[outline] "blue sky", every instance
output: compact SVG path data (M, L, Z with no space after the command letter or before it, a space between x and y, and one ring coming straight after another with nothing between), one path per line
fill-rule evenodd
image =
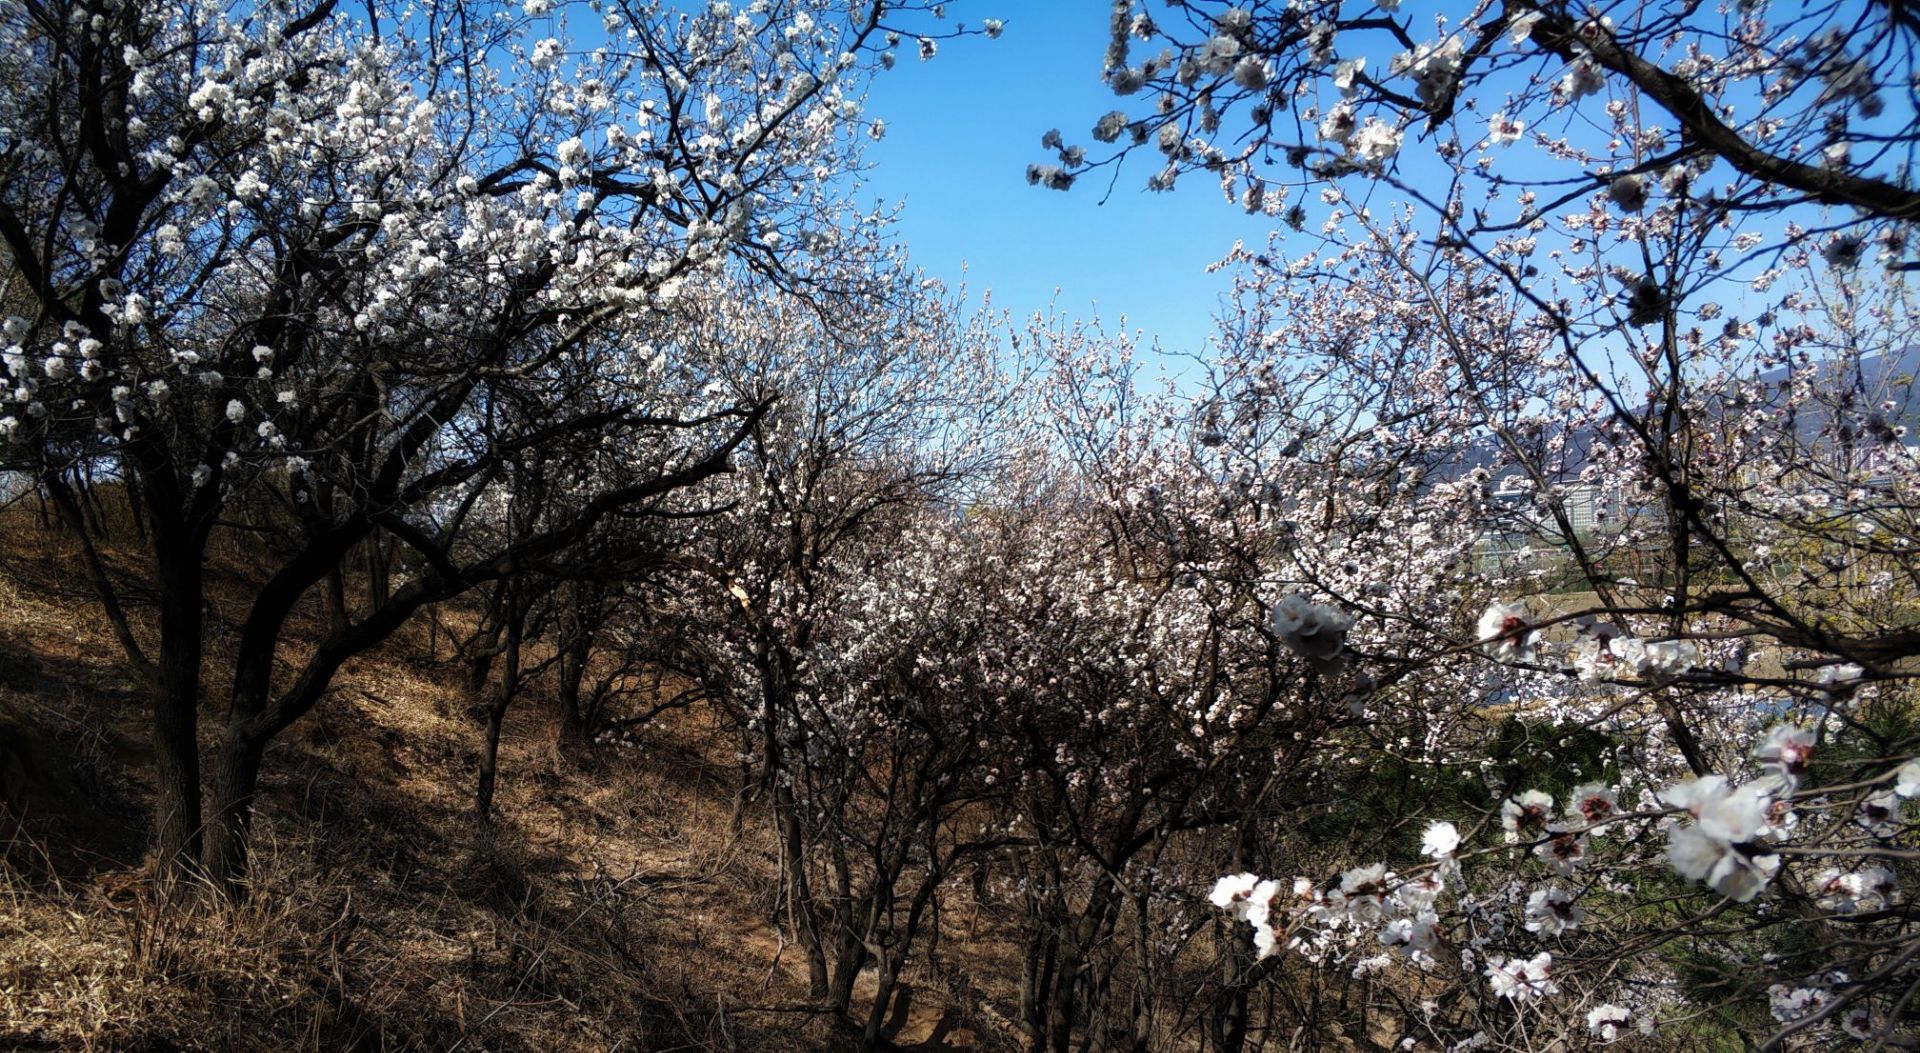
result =
M1128 159L1108 194L1112 169L1098 170L1065 194L1027 185L1026 165L1054 160L1039 140L1051 127L1098 158L1104 151L1089 133L1098 116L1118 106L1138 114L1141 99L1117 99L1100 78L1110 8L1103 0L970 0L953 14L976 26L983 17L1003 17L1006 31L997 41L977 36L943 42L933 61L918 61L911 39L901 43L897 68L880 76L870 91L868 114L888 122L885 139L868 145L869 169L861 201L902 204L898 232L918 267L978 296L991 289L995 305L1019 318L1053 306L1066 318L1099 318L1107 328L1141 332L1169 355L1199 352L1212 333L1232 272L1207 273L1238 241L1261 248L1276 219L1246 214L1224 200L1215 181L1203 174L1188 174L1171 194L1148 193L1144 183L1157 167L1157 153ZM1394 167L1400 178L1421 187L1446 172L1416 128ZM1495 151L1505 176L1566 176L1566 167L1524 144ZM1710 296L1740 313L1751 313L1746 283L1758 266L1740 268ZM1746 228L1777 236L1786 217L1817 226L1833 221L1815 208L1747 220ZM1541 119L1548 135L1579 135L1595 118L1584 112ZM1498 78L1479 88L1480 115L1499 108L1503 92ZM1388 186L1376 186L1370 196L1376 210L1399 195ZM1895 92L1890 107L1911 117L1910 99ZM1296 195L1317 223L1317 201L1309 194ZM1369 188L1351 179L1343 189L1363 195Z
M870 94L869 113L888 122L885 139L869 145L870 170L862 200L904 203L899 232L918 267L957 286L963 276L974 298L991 288L995 305L1020 317L1054 304L1068 317L1098 317L1113 330L1124 314L1128 330L1141 330L1171 355L1197 350L1210 334L1230 273L1205 273L1239 239L1260 247L1275 220L1247 216L1223 199L1215 182L1203 175L1188 177L1172 194L1147 193L1152 158L1138 158L1123 166L1111 196L1105 195L1108 169L1064 193L1028 186L1023 176L1028 163L1052 160L1039 141L1048 128L1059 127L1067 142L1094 147L1089 129L1118 102L1099 78L1109 6L1097 0L1004 0L968 5L967 18L1003 17L1007 27L997 41L976 37L944 42L936 59L921 63L907 41L896 69L879 77Z

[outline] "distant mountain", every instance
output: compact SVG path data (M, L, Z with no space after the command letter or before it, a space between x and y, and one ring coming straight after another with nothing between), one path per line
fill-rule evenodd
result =
M1920 377L1920 345L1909 345L1895 354L1863 356L1851 363L1832 359L1813 365L1811 377L1795 377L1796 371L1783 366L1760 377L1761 406L1778 407L1801 387L1813 386L1813 397L1794 411L1794 433L1805 441L1824 439L1851 442L1858 440L1913 442L1920 431L1920 394L1915 391L1916 377ZM1894 436L1894 431L1903 426L1908 430L1904 436Z
M1764 373L1756 380L1735 381L1724 396L1707 401L1709 412L1727 416L1759 410L1777 410L1801 387L1813 386L1817 391L1793 411L1794 433L1804 441L1889 441L1900 426L1908 431L1897 440L1909 444L1920 442L1920 343L1890 355L1865 355L1853 363L1831 360L1815 365L1813 376L1795 379L1795 370L1784 367ZM1498 491L1516 472L1495 439L1485 435L1456 450L1437 455L1423 467L1422 486L1459 480L1479 467L1494 471L1493 488ZM1607 440L1607 429L1582 427L1565 436L1562 479L1571 480L1587 462L1591 449ZM1555 436L1551 433L1533 441L1543 444Z

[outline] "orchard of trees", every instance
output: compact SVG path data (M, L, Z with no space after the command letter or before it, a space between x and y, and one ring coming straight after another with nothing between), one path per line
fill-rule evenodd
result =
M1153 352L1089 320L1010 320L914 270L882 215L853 205L869 88L956 38L1017 32L1019 11L874 0L492 2L11 0L0 8L0 236L6 267L0 467L54 509L145 698L154 758L153 876L186 912L247 892L251 816L268 745L321 707L343 666L449 604L476 613L462 652L484 715L475 814L490 815L504 718L533 675L557 682L554 748L578 756L672 706L709 708L737 739L742 821L765 824L780 856L772 910L823 1005L873 1049L902 970L939 953L945 906L967 899L1006 906L1020 951L1018 1025L1033 1050L1265 1049L1912 1048L1920 1039L1920 549L1920 316L1915 303L1920 20L1902 3L1118 0L1106 49L1083 60L1113 91L1110 113L1047 113L1031 192L1094 196L1217 182L1227 208L1272 218L1271 243L1234 251L1216 338L1180 381L1160 381ZM253 535L260 570L231 646L210 647L205 570L211 536ZM109 572L91 503L106 486L129 502L146 569L135 584ZM289 618L321 609L325 634L294 648Z

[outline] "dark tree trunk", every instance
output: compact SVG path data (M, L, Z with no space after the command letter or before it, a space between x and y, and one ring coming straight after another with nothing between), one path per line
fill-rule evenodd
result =
M517 601L517 597L510 594L507 599L505 641L501 656L502 669L489 706L475 801L477 818L483 823L490 823L498 769L498 750L505 716L519 688L522 637L525 629L526 610Z
M1034 1040L1036 1050L1042 1046L1045 1024L1045 992L1051 987L1055 954L1058 942L1049 925L1043 922L1029 932L1024 956L1020 990L1020 1013L1022 1022Z
M807 957L810 996L824 999L830 992L830 975L825 943L820 931L820 919L807 871L805 827L785 763L779 729L792 707L792 700L785 690L786 671L776 656L762 653L758 663L763 682L762 697L763 769L765 784L771 788L775 821L780 844L781 894L795 938Z
M495 659L504 648L501 639L507 614L507 584L503 582L496 586L488 603L481 628L465 649L467 662L465 686L469 694L478 695L484 691Z
M557 699L559 712L555 738L556 752L562 756L578 756L587 744L587 721L582 705L582 691L597 627L592 621L598 616L598 609L589 609L586 587L577 584L572 590L566 610L562 616L562 651L558 671Z
M148 544L149 539L145 521L142 515L141 486L137 472L133 470L131 465L123 462L122 476L124 480L126 504L137 541L143 545Z
M860 1048L865 1053L883 1048L882 1034L897 987L897 973L895 957L887 947L881 945L874 956L877 969L875 997L866 1019L862 1035Z
M1248 1029L1249 985L1247 976L1250 966L1239 924L1217 923L1226 930L1225 951L1221 965L1222 992L1213 1009L1209 1023L1210 1040L1217 1053L1242 1053ZM1242 870L1250 865L1254 824L1249 821L1243 823L1232 855L1225 870L1230 873ZM1144 904L1141 910L1142 925L1146 916Z
M1083 954L1077 932L1062 941L1052 988L1048 995L1045 1010L1043 1049L1051 1053L1068 1053L1072 1034L1080 1015L1076 989L1080 981Z
M564 757L579 756L587 746L586 723L580 702L580 681L576 672L567 668L563 660L558 705L559 710L555 736L555 750L558 755Z
M340 633L349 625L350 617L346 604L345 574L341 567L337 566L326 575L326 606L330 633Z
M506 707L497 701L487 710L487 721L479 767L475 804L476 817L484 824L490 824L493 799L497 782L498 760L498 749Z
M390 544L381 534L375 534L366 543L366 564L367 580L366 584L369 609L378 609L386 604L391 596L390 581L390 567L392 559L392 549Z
M830 930L833 948L832 971L828 1000L835 1012L843 1017L849 1014L854 985L860 971L868 964L869 954L865 938L878 909L880 895L877 876L875 886L864 895L856 898L853 877L844 840L836 838L830 841L830 857L834 877Z
M850 1011L853 992L858 975L868 962L868 951L849 926L836 939L833 966L827 1001L836 1014L845 1015Z
M210 820L207 831L206 866L209 879L231 897L237 898L244 890L249 864L249 842L254 803L265 744L230 723L210 773Z
M1089 901L1062 941L1046 1006L1044 1048L1052 1053L1068 1053L1073 1033L1086 1013L1079 996L1086 964L1086 955L1111 922L1114 889L1109 879L1103 877L1095 882L1089 894Z
M197 733L203 642L203 542L194 531L179 524L156 525L155 581L158 586L160 647L152 703L155 758L155 804L156 862L160 876L168 880L188 874L200 862L202 811Z
M810 994L815 998L825 997L829 991L828 963L819 930L818 918L805 865L805 839L797 804L789 786L777 785L774 794L775 811L781 840L782 890L795 936L807 958Z
M85 523L98 537L109 537L105 509L94 482L91 462L83 462L80 468L79 491Z
M354 540L350 529L309 546L272 576L255 597L236 646L230 701L218 754L210 772L206 864L208 876L230 896L238 897L244 890L251 820L264 753L274 736L319 699L325 684L307 691L291 714L271 712L274 664L285 622L302 597L317 585L323 587L329 627L316 661L355 630L345 610L341 562Z

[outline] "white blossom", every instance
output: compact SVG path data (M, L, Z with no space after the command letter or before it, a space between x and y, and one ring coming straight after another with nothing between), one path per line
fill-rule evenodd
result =
M1509 22L1509 40L1516 48L1529 40L1533 27L1544 17L1541 11L1529 9L1515 13Z
M1719 776L1706 776L1663 790L1660 798L1671 806L1687 809L1697 822L1675 827L1669 833L1668 857L1675 870L1688 879L1704 882L1722 895L1742 903L1753 899L1779 871L1781 864L1779 855L1763 853L1749 846L1765 829L1767 800L1752 784L1733 789Z
M1599 783L1584 783L1574 787L1568 799L1566 814L1570 820L1584 823L1597 828L1620 813L1620 808L1615 794L1611 789Z
M1559 987L1550 979L1551 953L1543 951L1529 959L1494 957L1489 959L1485 972L1494 996L1519 1001L1524 1001L1559 994Z
M1364 71L1367 60L1363 57L1356 57L1338 62L1331 79L1335 87L1339 89L1343 97L1351 98L1357 91L1359 75Z
M1370 116L1354 137L1353 145L1356 152L1363 160L1373 163L1383 162L1398 152L1403 136L1399 129Z
M1233 74L1234 82L1241 88L1251 91L1256 91L1266 87L1272 76L1270 67L1267 61L1257 56L1248 55L1234 65Z
M1321 139L1334 143L1345 144L1351 140L1358 126L1356 115L1350 106L1342 104L1336 106L1327 113L1318 126L1318 134Z
M1451 35L1443 40L1422 45L1397 57L1395 61L1395 72L1411 76L1416 80L1415 91L1421 102L1431 105L1452 89L1464 51L1464 42L1460 36Z
M1552 796L1540 790L1529 790L1509 798L1502 804L1500 818L1508 843L1525 839L1530 840L1545 832L1553 804Z
M1209 902L1217 908L1228 909L1243 904L1252 893L1259 880L1257 875L1250 873L1242 873L1237 875L1223 876L1217 881L1209 895Z
M1902 799L1892 789L1869 795L1862 801L1857 822L1876 836L1887 837L1894 833L1904 818L1904 807Z
M1920 795L1920 756L1907 761L1898 768L1895 773L1896 782L1894 788L1895 792L1903 797L1912 798Z
M1540 635L1531 628L1524 605L1495 602L1481 615L1477 627L1477 635L1485 652L1496 660L1509 662L1531 660Z
M1547 885L1535 890L1529 897L1525 909L1525 929L1548 939L1577 929L1585 914L1570 893L1556 885Z
M1548 838L1533 848L1533 854L1557 873L1564 875L1570 875L1587 861L1589 842L1585 834L1571 831L1565 824L1551 823L1547 827Z
M1526 126L1525 122L1508 114L1503 110L1491 116L1488 121L1489 131L1488 136L1490 141L1497 145L1509 145L1519 140L1524 133Z
M1454 855L1460 845L1460 836L1457 827L1452 822L1438 821L1428 825L1423 835L1421 850L1423 854L1436 859L1444 859Z
M1574 101L1599 92L1605 87L1604 74L1596 61L1586 56L1573 61L1568 67L1568 71L1558 84L1558 93L1567 100Z
M1631 638L1614 641L1613 649L1637 675L1652 680L1667 680L1691 670L1698 662L1698 647L1690 640L1647 641Z
M1275 635L1292 650L1316 662L1326 663L1338 656L1344 645L1345 635L1352 628L1353 620L1337 609L1310 601L1302 595L1296 593L1284 596L1274 604L1269 616L1271 628Z
M1850 872L1830 867L1821 872L1809 886L1820 909L1839 914L1868 913L1882 910L1901 902L1901 890L1895 875L1887 868L1876 865L1864 865Z
M1631 1018L1630 1010L1610 1003L1604 1003L1587 1012L1586 1019L1589 1033L1604 1042L1612 1042L1622 1037Z
M1607 190L1608 197L1623 210L1629 212L1639 212L1644 208L1648 200L1645 182L1639 175L1625 174L1614 178L1609 182Z
M1782 724L1772 727L1753 753L1768 773L1778 779L1789 794L1793 792L1811 757L1815 737L1811 730L1790 724Z
M1411 917L1401 917L1390 920L1382 928L1377 938L1380 943L1396 953L1407 956L1430 955L1438 946L1438 917L1433 911L1423 911Z

